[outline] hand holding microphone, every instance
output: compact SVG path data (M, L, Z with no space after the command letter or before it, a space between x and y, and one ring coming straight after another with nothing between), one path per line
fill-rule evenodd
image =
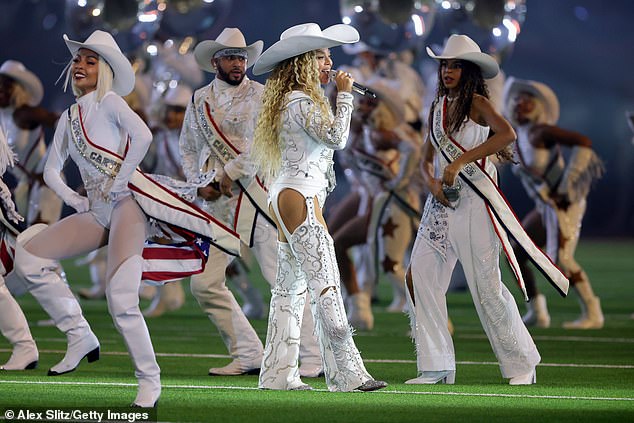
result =
M364 86L353 81L352 86L352 90L362 95L372 98L377 98L376 93L375 93L367 87ZM335 80L338 70L331 70L329 71L325 70L321 72L327 72L329 76L329 81ZM347 76L350 76L350 73L346 73Z

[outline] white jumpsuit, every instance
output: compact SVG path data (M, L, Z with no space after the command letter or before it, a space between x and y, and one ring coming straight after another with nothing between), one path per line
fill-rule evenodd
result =
M484 202L470 187L463 183L455 210L444 206L432 196L428 196L410 261L413 279L414 305L412 316L412 333L416 344L418 372L455 370L455 354L452 339L448 329L446 294L456 261L460 261L482 325L498 360L503 377L510 378L528 373L538 364L541 358L529 333L522 321L514 298L502 282L499 264L500 242L495 232ZM467 150L472 149L487 140L489 129L469 120L454 137ZM437 154L436 159L437 175L441 175L447 162ZM495 166L487 160L486 171L495 178Z

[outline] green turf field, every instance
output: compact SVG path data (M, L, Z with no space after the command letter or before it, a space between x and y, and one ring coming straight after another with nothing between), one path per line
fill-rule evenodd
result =
M188 294L186 306L180 310L148 321L162 373L163 390L156 420L166 422L232 422L237 421L272 422L419 422L442 421L567 422L591 421L634 422L634 320L629 319L634 310L634 241L586 241L581 243L576 257L586 269L601 300L606 318L605 329L592 331L567 331L560 328L562 322L576 318L579 309L574 294L567 299L561 298L543 282L540 286L547 296L553 324L552 329L530 329L543 359L537 370L537 385L510 387L502 377L467 292L449 293L449 313L455 325L455 343L458 365L455 385L404 385L405 380L416 376L414 345L408 337L408 318L403 314L389 314L383 311L389 302L391 289L384 283L379 285L380 302L374 306L376 328L371 332L358 332L355 338L370 374L391 384L385 390L369 393L328 393L323 378L304 380L316 389L311 392L285 392L257 390L257 376L208 377L207 368L227 364L230 360L216 330L201 312L192 296ZM58 377L46 377L47 369L62 358L66 345L64 336L53 327L37 326L36 322L48 317L28 294L19 300L28 319L40 351L40 363L36 370L21 372L0 372L0 417L7 409L79 407L83 410L126 407L134 398L136 389L132 366L120 336L114 329L104 301L82 301L83 311L101 342L101 360L90 364L83 362L77 371ZM87 285L87 272L83 269L75 270L70 261L66 267L73 290ZM10 356L10 344L0 338L0 363ZM266 320L252 322L263 341L266 333ZM504 268L509 285L515 284ZM510 288L520 302L519 290ZM258 275L258 286L266 288Z

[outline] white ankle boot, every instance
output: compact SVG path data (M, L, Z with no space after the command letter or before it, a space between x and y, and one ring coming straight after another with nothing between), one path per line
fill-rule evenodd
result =
M566 329L601 329L604 324L604 316L601 309L600 300L594 293L590 284L587 280L583 280L573 285L573 287L578 296L582 312L580 317L574 321L564 323L563 326Z
M425 371L421 372L419 377L405 381L405 384L455 384L455 370L445 370L443 371Z
M0 275L0 331L5 338L13 345L12 355L6 363L0 366L0 370L24 370L36 368L38 361L38 351L29 329L26 319L21 309L5 285L4 278Z
M513 386L522 385L526 385L535 384L536 382L536 371L534 368L533 370L527 373L513 377L509 380L509 385L515 385Z
M27 281L29 291L51 318L58 329L66 334L68 342L67 350L63 359L49 370L48 375L53 376L64 374L75 370L83 358L87 357L89 362L93 362L99 359L99 343L88 323L83 316L79 303L68 287L56 272L59 263L54 260L38 257L30 253L23 247L25 243L47 226L42 224L37 224L29 228L18 236L16 243L15 258L15 271Z
M160 371L147 327L139 308L138 285L141 279L143 260L141 256L136 255L130 257L123 262L112 277L107 286L106 294L108 303L108 308L117 329L122 335L135 368L135 374L139 384L136 399L132 405L138 407L154 407L159 398L161 392Z

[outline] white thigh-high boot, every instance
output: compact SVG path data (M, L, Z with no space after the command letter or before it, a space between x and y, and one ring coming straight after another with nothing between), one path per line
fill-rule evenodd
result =
M234 296L225 283L225 270L230 257L222 251L212 248L209 253L208 265L203 273L192 276L190 285L191 291L203 311L216 326L233 360L232 362L223 367L209 369L209 376L228 376L248 374L258 374L262 358L263 346L258 336L241 309Z
M82 359L86 356L89 363L99 359L99 342L82 313L79 303L69 288L55 271L59 265L57 261L50 259L38 257L30 253L23 247L26 242L47 226L43 224L37 224L22 232L17 238L15 254L15 271L26 280L29 291L51 318L57 328L67 336L68 344L67 350L63 359L49 370L48 375L55 376L70 372L76 369Z
M288 390L302 390L311 388L301 381L298 368L301 329L306 300L306 282L299 268L288 243L278 242L278 261L275 284L272 289L267 334L259 381L259 387L265 389Z
M4 278L0 275L0 331L5 338L13 345L13 350L10 359L4 364L0 366L0 370L24 370L36 368L38 361L38 351L29 329L26 319L21 309L5 285Z
M109 311L113 319L116 328L121 333L135 368L135 374L139 384L136 398L132 405L147 408L154 407L161 393L160 370L155 355L149 332L139 307L138 287L142 276L143 258L139 255L133 255L125 260L120 266L107 284L106 295Z
M258 262L264 278L273 288L276 284L278 256L278 250L277 229L269 223L261 216L259 216L256 227L253 246L251 250ZM299 352L300 362L299 373L301 377L317 377L323 374L323 368L319 345L314 330L314 323L309 303L306 300L301 328ZM284 244L289 250L288 244ZM297 267L295 262L294 266Z
M319 341L324 364L324 371L329 391L375 390L388 386L385 382L373 380L365 368L358 350L352 338L353 331L348 322L340 290L340 277L332 238L324 226L317 220L312 199L306 199L307 219L295 229L290 238L292 249L306 280L311 297L311 303L317 336Z

